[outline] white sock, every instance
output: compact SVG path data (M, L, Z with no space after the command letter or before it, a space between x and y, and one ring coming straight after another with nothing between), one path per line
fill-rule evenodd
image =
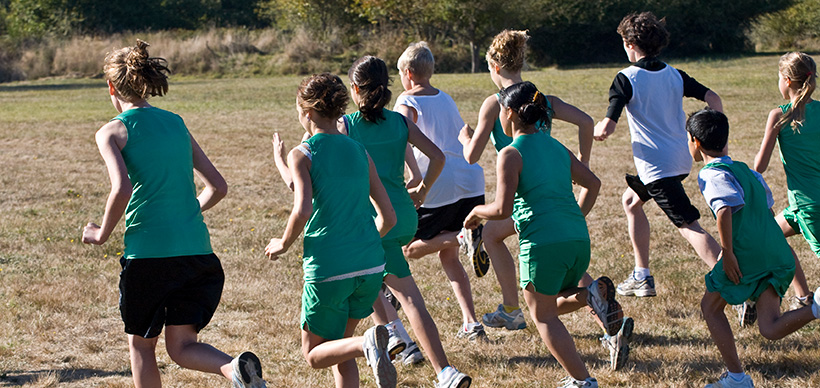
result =
M413 342L403 325L399 318L389 323L393 328L395 334L401 339L409 346L410 343Z
M739 382L740 381L746 376L745 372L736 373L732 372L728 372L728 375L734 380Z
M437 379L440 383L441 382L444 380L444 376L446 376L450 374L450 369L454 369L452 366L448 365L449 366L445 366L437 375Z
M641 281L645 279L646 277L650 276L650 270L647 268L635 267L633 271L633 276L636 280Z
M465 331L469 331L472 329L482 325L478 322L474 322L472 323L465 323L463 324L463 328Z

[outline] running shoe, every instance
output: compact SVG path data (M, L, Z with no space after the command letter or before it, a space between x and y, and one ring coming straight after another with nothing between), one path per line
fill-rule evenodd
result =
M754 386L751 378L748 374L744 374L743 380L738 381L729 376L728 372L724 372L719 378L719 380L714 383L706 385L705 388L753 388Z
M467 256L471 258L474 270L477 277L483 277L488 271L490 267L490 263L489 256L483 247L482 238L483 225L479 225L476 229L470 230L462 228L461 234L462 238L459 239L460 245Z
M232 388L266 388L266 383L262 378L262 369L260 360L254 353L245 351L231 361L232 372Z
M626 280L617 286L617 293L624 296L651 297L656 296L654 277L652 276L648 276L644 279L639 281L631 274Z
M509 330L520 330L526 328L527 325L523 314L520 308L506 314L503 304L499 304L497 310L493 312L484 314L481 319L485 325L489 327L499 328L503 327Z
M364 334L364 341L362 345L367 363L373 370L377 386L380 388L396 387L397 381L397 375L396 370L391 361L387 350L389 339L389 334L387 329L381 325L377 325L368 329Z
M603 324L607 335L613 336L622 328L623 314L622 308L615 298L615 288L611 280L607 276L602 276L590 284L587 288L588 292L587 303L593 310Z
M424 357L418 346L415 342L411 342L406 349L397 355L394 361L396 362L400 362L404 365L415 365L420 363L424 361Z
M611 370L618 370L622 368L628 360L630 349L629 345L630 343L634 327L634 323L633 319L629 317L624 317L622 327L617 334L613 336L605 335L600 339L604 347L609 350L611 366Z
M560 386L557 388L598 388L598 384L596 379L592 377L588 377L587 379L583 380L577 380L571 377L572 376L568 376L559 382Z
M447 366L439 373L438 380L435 384L435 388L468 388L471 384L471 377L463 373L458 371L455 367Z

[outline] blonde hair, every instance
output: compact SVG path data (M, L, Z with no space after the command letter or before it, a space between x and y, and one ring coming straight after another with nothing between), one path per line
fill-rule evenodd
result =
M486 58L488 63L497 65L506 70L514 72L520 71L524 67L526 52L526 43L529 38L526 30L504 30L495 36L486 54Z
M428 78L433 75L435 63L434 57L426 41L419 41L421 42L411 43L398 59L397 67L400 72L409 71L415 75L422 78Z
M807 54L800 52L790 52L781 57L779 63L779 71L782 76L799 85L797 96L792 100L788 110L784 113L775 125L776 128L791 123L794 131L798 132L802 126L805 116L805 106L812 94L816 86L816 65L813 59Z
M114 87L123 99L130 102L135 102L142 99L146 99L150 96L163 96L168 91L168 75L170 71L167 66L166 60L162 58L149 58L147 48L150 44L138 39L136 45L132 47L125 47L107 54L105 59L104 72L105 78L112 83Z

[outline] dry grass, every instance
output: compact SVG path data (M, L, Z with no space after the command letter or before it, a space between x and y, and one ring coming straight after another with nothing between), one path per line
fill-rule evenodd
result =
M93 132L114 115L101 80L55 80L0 85L0 243L0 387L131 387L127 347L117 308L118 254L121 250L122 226L104 247L84 246L78 241L83 224L100 219L108 187L105 169L93 141ZM294 112L293 96L299 77L225 80L175 79L169 95L153 103L181 114L196 137L231 185L229 196L205 216L227 276L222 302L211 324L201 334L201 339L233 354L251 348L261 357L270 387L330 386L333 380L328 370L311 370L300 356L298 324L301 286L300 250L297 246L279 262L269 263L261 253L268 239L281 234L292 198L278 179L270 155L271 132L280 130L289 146L301 136ZM562 316L591 372L604 386L702 386L722 373L723 366L699 312L705 267L656 206L646 206L652 227L652 262L660 296L650 299L621 299L627 313L635 318L636 333L631 360L623 371L609 371L608 356L598 342L599 330L585 312ZM427 257L410 264L438 326L451 362L474 377L476 387L550 387L565 375L532 328L516 332L490 330L490 344L468 344L453 338L461 315L436 258ZM781 103L776 87L776 56L721 61L679 63L686 71L722 95L732 125L731 152L738 160L751 161L758 147L768 110ZM594 253L589 273L622 280L632 268L631 249L619 200L624 187L622 175L633 170L626 127L620 124L613 139L594 145L592 167L604 183L601 196L588 220ZM759 387L820 386L820 339L817 322L776 343L765 340L754 330L738 330L733 322L742 360ZM600 119L605 111L607 88L618 68L567 69L527 72L524 77ZM486 74L470 75L436 75L434 83L455 97L467 121L474 124L481 101L494 89ZM180 369L159 349L158 356L166 387L227 387L222 378ZM493 274L472 281L478 314L493 310L501 296ZM401 387L432 387L433 369L428 362L419 367L398 367ZM811 285L818 286L820 264L798 236L789 240L802 259ZM776 159L765 176L773 188L779 210L786 202L785 177ZM716 229L691 177L685 184L709 231ZM479 163L486 169L488 198L494 192L494 153L488 149ZM553 135L574 149L577 141L572 127L558 123ZM360 363L362 386L375 386L364 364ZM703 104L686 101L687 112ZM155 40L157 54L165 49ZM514 237L507 242L517 252Z

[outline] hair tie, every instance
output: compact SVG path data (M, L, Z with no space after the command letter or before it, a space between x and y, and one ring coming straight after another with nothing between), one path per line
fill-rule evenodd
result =
M536 90L536 91L533 97L532 102L535 103L538 96L540 92Z
M807 73L807 77L811 77L813 73L810 71L808 72Z

